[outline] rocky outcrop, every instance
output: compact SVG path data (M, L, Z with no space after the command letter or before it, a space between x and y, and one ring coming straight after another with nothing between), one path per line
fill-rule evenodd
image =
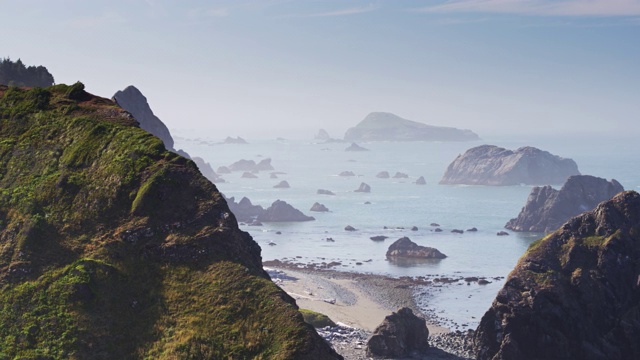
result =
M251 222L264 212L264 208L259 205L253 205L248 198L244 197L236 204L234 197L226 198L225 196L225 200L226 200L231 212L233 213L238 221L245 222Z
M259 177L251 172L245 171L241 176L241 178L250 178L252 179L257 178Z
M380 171L376 176L377 178L381 178L385 179L390 178L390 175L388 171Z
M344 177L350 177L355 176L355 173L351 171L342 171L339 175L339 176Z
M349 147L345 148L345 151L369 151L369 149L363 147L355 143L352 143Z
M375 330L368 342L366 351L368 356L378 356L386 358L403 358L413 355L425 354L429 349L428 339L429 333L425 320L413 314L412 310L405 307L387 316L383 321Z
M268 208L262 213L258 215L257 220L261 222L292 222L311 221L316 219L309 216L304 215L303 213L284 201L277 200Z
M415 184L420 185L426 185L426 181L424 177L422 176L420 176L415 182Z
M611 359L615 360L640 358L640 284L639 280L640 256L640 196L636 191L619 193L609 201L601 203L593 210L570 219L560 229L533 243L508 277L489 310L485 313L474 335L478 359Z
M462 130L454 128L433 126L405 119L391 113L379 112L373 112L368 115L356 126L347 130L344 137L345 140L354 142L367 141L466 141L479 140L478 135L469 130Z
M266 158L257 163L255 161L242 159L230 165L228 168L231 171L258 172L261 171L266 171L275 170L271 164L271 158Z
M432 259L442 259L447 257L435 248L426 247L418 245L410 240L408 237L403 237L390 245L386 254L387 258L409 258Z
M563 184L571 175L580 175L577 165L573 160L560 157L533 147L523 147L513 151L490 145L482 145L468 150L463 154L458 156L448 167L440 183L445 184L488 185L538 185Z
M516 231L543 232L550 232L556 230L565 222L572 217L596 207L600 202L608 200L618 193L624 191L623 187L615 180L608 181L605 179L587 175L570 176L560 190L555 190L551 186L537 187L533 188L523 208L517 218L510 220L504 227Z
M332 192L332 191L324 189L318 189L317 192L317 194L326 195L334 195L336 194Z
M288 182L284 180L283 180L277 184L272 187L276 188L290 188L290 186Z
M237 138L229 137L225 138L225 140L221 143L226 144L248 144L248 142L244 139L239 136L235 137Z
M312 206L310 210L310 211L319 212L328 212L329 210L326 206L317 202L315 202Z
M363 182L362 182L359 187L359 188L353 191L358 192L362 192L367 193L371 192L371 187L367 184Z
M215 183L223 183L226 181L219 176L213 169L210 164L203 159L195 156L191 158L198 167L201 172L206 178Z
M396 174L392 177L396 179L403 178L407 178L409 177L408 174L400 172L396 172Z
M314 136L314 139L317 140L330 140L331 138L327 131L323 129L319 129L318 133Z

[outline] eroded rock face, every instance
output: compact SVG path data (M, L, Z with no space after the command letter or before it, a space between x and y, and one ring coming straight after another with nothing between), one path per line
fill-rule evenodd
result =
M288 182L284 180L278 183L279 184L274 185L274 188L290 188L290 186Z
M315 220L315 218L308 216L304 215L303 213L284 201L276 200L273 204L262 213L258 215L257 220L263 222L287 222L310 221Z
M420 185L426 185L426 181L424 177L422 176L420 176L415 182L415 184Z
M475 335L477 359L636 359L640 358L640 283L639 279L640 259L640 194L630 191L621 193L592 210L571 219L555 232L534 243L519 261L491 306L483 317Z
M517 185L521 184L534 185L563 184L571 175L580 175L577 165L573 160L560 157L533 147L523 147L513 151L490 145L482 145L468 150L463 154L458 156L449 166L439 184L493 185Z
M312 206L310 210L310 211L319 212L328 212L329 210L326 206L317 202L315 202Z
M242 159L230 165L228 168L231 171L258 172L261 171L266 171L275 170L271 164L271 158L266 158L257 163L255 161Z
M623 187L613 178L610 182L605 179L586 175L578 175L570 177L560 190L555 190L551 186L537 187L533 188L526 203L517 218L510 220L504 227L515 231L548 232L556 230L568 219L583 212L591 210L601 202L610 199L618 193L624 191Z
M354 191L356 192L362 192L367 193L371 192L371 187L367 184L363 182L363 183L360 184L359 188Z
M425 353L429 348L428 340L429 332L427 328L425 320L416 316L409 308L402 308L386 317L382 323L375 330L373 334L367 343L367 356L379 356L387 358L403 358L415 354Z
M229 198L225 198L229 207L230 211L234 214L237 220L243 222L251 222L255 219L261 214L265 211L263 207L259 205L253 205L247 197L243 197L238 203L236 203L234 197Z
M426 247L418 245L410 240L408 237L403 237L391 244L386 254L387 258L410 258L433 259L441 259L446 258L446 255L434 248Z

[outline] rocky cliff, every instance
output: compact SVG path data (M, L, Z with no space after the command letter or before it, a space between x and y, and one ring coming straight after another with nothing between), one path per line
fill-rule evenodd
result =
M405 119L391 113L379 112L373 112L368 115L358 124L354 127L347 130L343 140L354 142L363 141L466 141L479 140L478 135L469 130L464 130L448 127L443 127L433 126Z
M483 317L475 334L475 345L479 359L520 359L640 359L640 195L632 191L619 193L612 199L599 205L593 210L573 218L555 232L532 244L511 273L490 308Z
M570 177L560 190L555 190L551 186L537 187L533 188L526 203L517 218L510 220L504 227L515 231L548 232L557 229L570 218L583 212L591 210L601 202L608 200L625 189L613 178L610 182L605 179L586 175L578 175Z
M86 93L81 83L72 86L58 85L44 89L22 89L0 86L0 289L0 352L3 358L139 359L146 358L218 358L331 359L339 357L303 320L293 299L273 284L261 266L260 248L248 234L239 230L236 221L216 187L202 176L193 162L165 149L162 141L139 128L131 115L109 100Z
M491 145L482 145L468 150L463 154L458 156L448 167L439 184L489 185L518 185L522 184L535 185L561 184L565 182L570 175L581 175L574 160L563 158L533 147L523 147L513 151Z

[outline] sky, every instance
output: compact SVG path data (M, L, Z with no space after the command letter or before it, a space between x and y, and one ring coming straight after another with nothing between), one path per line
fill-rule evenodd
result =
M4 27L0 39L0 56L47 67L58 83L83 82L90 93L109 98L117 91L134 84L147 98L154 112L173 132L188 129L202 131L203 137L214 139L237 136L249 139L292 138L311 139L322 127L337 139L371 112L383 111L426 124L471 129L482 137L534 135L577 136L588 135L629 137L640 135L640 0L460 0L416 1L394 0L362 1L258 0L183 1L155 0L0 0L0 18Z

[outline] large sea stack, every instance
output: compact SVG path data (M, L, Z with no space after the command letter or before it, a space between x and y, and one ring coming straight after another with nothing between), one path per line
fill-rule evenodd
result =
M405 119L393 114L384 112L373 112L368 115L359 123L355 127L348 129L344 136L344 140L353 142L370 141L466 141L479 140L478 135L469 130L464 130L448 127L442 127L429 125Z
M570 177L560 190L555 190L550 186L534 187L531 192L526 203L517 218L510 220L504 227L516 231L543 232L550 232L558 228L570 218L583 212L591 210L601 202L608 200L625 189L613 178L610 182L605 179L587 175L577 175Z
M293 299L272 283L261 264L261 250L248 233L239 230L235 219L215 185L203 177L193 162L165 149L163 141L140 128L130 114L110 100L86 93L81 83L30 89L0 86L0 297L0 357L14 359L36 358L59 359L167 359L210 358L334 359L340 357L303 320Z
M605 360L640 359L640 194L631 191L621 193L592 210L571 219L555 232L532 244L511 273L490 308L483 317L475 334L475 341L478 359L517 359L521 360L546 359L582 359Z
M463 154L458 156L448 167L439 184L489 185L539 185L562 184L572 175L580 175L577 165L573 160L559 157L548 152L532 147L522 147L514 151L491 145L482 145L468 150Z

